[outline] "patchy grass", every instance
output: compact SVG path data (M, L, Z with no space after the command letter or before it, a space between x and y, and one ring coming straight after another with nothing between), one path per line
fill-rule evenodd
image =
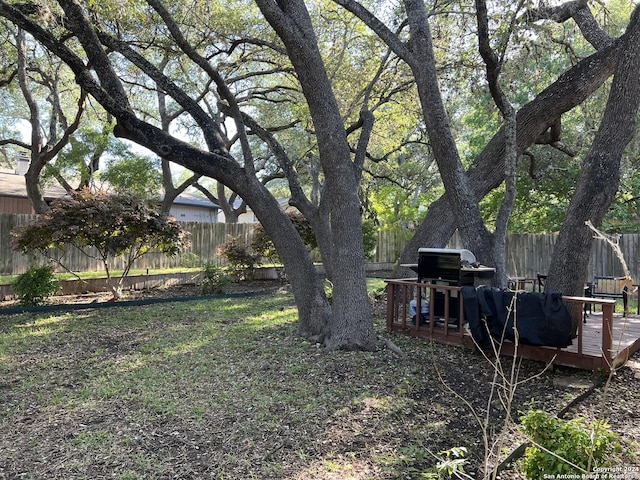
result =
M328 353L296 336L296 313L291 295L280 293L268 296L174 303L142 307L87 310L74 313L30 314L0 317L0 478L67 479L152 479L157 478L274 479L419 479L422 472L436 464L432 453L459 446L469 447L473 459L481 454L479 430L466 406L440 383L436 368L447 383L481 410L485 405L492 371L477 353L400 336L392 338L409 356L401 362L390 351ZM550 372L528 383L516 402L516 409L541 408L554 412L577 392L556 389ZM521 367L523 376L538 372L541 365L527 362ZM382 319L376 319L376 327L382 331ZM501 413L495 411L496 426Z
M177 268L155 269L151 270L147 269L133 269L129 272L129 276L144 275L148 273L151 274L163 274L189 272L198 272L202 271L202 268L195 268L175 267ZM78 272L74 273L64 272L55 273L55 278L59 280L72 280L77 278L86 279L102 278L106 275L104 270L97 270L99 271L88 272ZM18 277L18 275L0 275L0 284L12 284ZM110 273L115 277L122 275L123 271L121 270L114 270Z

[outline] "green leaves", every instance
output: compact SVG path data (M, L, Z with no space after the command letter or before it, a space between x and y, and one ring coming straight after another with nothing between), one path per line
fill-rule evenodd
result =
M581 473L594 467L607 465L613 453L619 449L618 437L604 420L600 420L588 425L584 419L576 418L567 421L558 418L540 410L532 410L522 417L522 423L525 432L535 444L527 448L523 463L523 470L527 478L537 479L546 474L575 473Z
M46 265L44 266L32 266L23 274L18 277L12 285L13 290L17 295L22 305L31 306L40 305L44 299L56 293L59 288L59 283L55 277L51 266Z
M128 155L123 156L116 161L109 161L106 168L99 177L107 182L119 192L124 192L144 198L152 198L157 195L162 186L162 174L157 161L150 158L133 154L127 151Z
M92 192L86 189L76 193L70 198L59 199L53 202L49 212L36 221L23 227L15 232L14 249L26 253L35 250L43 252L53 247L64 248L71 245L81 249L91 246L96 247L103 258L121 255L130 250L145 251L150 248L157 248L164 253L175 254L181 246L186 244L186 235L175 221L160 221L156 207L129 194L111 195L105 192Z

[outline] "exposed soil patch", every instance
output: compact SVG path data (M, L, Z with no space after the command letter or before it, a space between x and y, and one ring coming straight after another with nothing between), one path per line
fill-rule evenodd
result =
M206 317L215 313L204 307L127 309L126 320L109 329L109 310L84 313L78 321L62 316L49 324L37 325L34 315L16 326L12 317L0 317L0 335L18 329L52 336L23 350L16 344L0 370L0 479L137 478L199 478L320 480L331 479L416 479L436 462L427 453L465 445L471 453L470 472L477 472L484 445L471 407L483 415L489 407L492 427L498 431L505 413L496 399L488 404L493 368L478 352L384 333L384 298L373 302L379 334L388 336L408 355L404 362L384 348L377 352L326 352L298 337L291 322L242 331L243 323L259 323L266 300L260 300L258 311L232 300L225 316L207 324ZM513 403L514 417L534 407L565 416L604 417L623 440L622 466L637 465L640 440L640 355L618 371L607 384L590 372L558 367L539 375L544 365L526 360L519 365L519 379L532 378L517 390ZM203 294L198 285L128 292L129 299L194 297ZM284 288L278 281L231 284L226 293L246 293ZM109 294L51 298L51 302L83 303L108 301ZM506 432L505 453L516 448L522 440L516 429ZM506 470L501 479L521 478L517 472ZM293 310L286 303L268 316Z
M163 299L208 296L203 291L202 285L193 283L137 290L125 290L120 301L151 299ZM66 305L89 304L113 302L113 295L109 292L88 292L83 294L67 295L56 295L46 298L42 305ZM256 280L243 282L234 282L225 286L216 294L238 294L256 292L273 289L286 288L286 284L276 280ZM16 299L0 301L0 309L19 306L20 302Z

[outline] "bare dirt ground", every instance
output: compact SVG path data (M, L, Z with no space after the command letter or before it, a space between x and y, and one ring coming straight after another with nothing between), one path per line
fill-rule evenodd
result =
M514 400L514 410L522 411L531 405L543 406L546 411L567 417L580 416L590 419L604 418L623 439L624 450L619 461L626 466L640 465L640 355L636 354L628 363L609 378L590 372L558 367L521 386ZM411 444L416 438L401 438L415 426L404 423L380 425L374 405L360 405L351 412L337 413L326 421L326 432L331 425L336 437L318 438L313 446L297 444L293 432L303 432L311 438L315 425L312 418L308 424L292 422L277 438L264 438L264 446L248 433L252 447L258 456L264 450L273 451L276 458L288 450L319 456L353 453L363 456L375 438L384 436L390 445ZM411 398L416 422L440 422L446 412L446 431L460 445L465 445L476 451L481 451L476 421L468 414L468 409L446 390L425 385L419 388L412 384ZM487 385L478 383L477 378L490 378L492 371L477 353L460 351L458 347L436 346L440 380L472 405L482 409L488 396ZM188 439L181 434L186 425L169 425L161 428L172 433L163 436L135 437L130 447L133 452L145 442L158 442L153 449L180 457L189 467L191 473L182 477L158 475L145 478L218 478L210 476L198 476L197 471L205 466L198 451L211 441L210 432L189 426ZM360 466L362 473L338 471L332 476L325 472L294 477L300 479L348 478L405 479L420 478L413 467L402 468L380 473L375 466L362 459ZM127 292L125 299L193 297L203 295L199 285L181 285L168 288L143 291ZM49 304L67 304L108 302L111 296L107 293L56 297L49 300ZM317 360L327 363L328 378L336 382L347 381L352 375L348 358L330 364L331 359ZM282 284L271 280L230 285L225 293L243 293L282 288ZM96 422L119 423L118 411L113 410L87 419L80 427L88 429ZM520 367L520 378L534 378L543 366L539 363L524 361ZM46 462L45 453L40 457L33 451L25 450L20 453L25 464ZM30 440L45 442L51 433L41 427L30 428L28 434L44 436ZM415 341L394 336L394 341L403 349L417 349ZM13 379L0 380L0 409L2 408L3 390L10 396L16 393L8 391ZM274 360L269 364L259 366L260 374L266 377L278 371ZM374 302L374 311L379 320L384 316L384 299ZM522 478L517 472L507 469L501 475L502 480ZM117 346L117 355L122 355L129 344L126 338L120 338ZM339 415L355 414L357 423L344 424ZM452 411L444 412L436 410L446 396ZM0 458L0 478L45 478L34 476L18 477L4 476ZM263 473L263 478L295 478L290 476ZM13 398L16 404L29 405L33 400ZM499 423L502 413L496 407L494 422ZM396 414L402 422L408 422L403 411ZM382 362L384 357L370 357L369 362ZM509 449L519 442L514 432ZM29 408L24 408L25 422L29 423ZM236 435L232 430L238 426L229 424L229 435ZM293 408L286 405L274 405L286 411ZM223 478L245 478L240 473ZM13 448L0 442L0 450ZM247 445L234 445L239 453ZM461 355L471 360L467 363L460 362ZM0 307L10 306L11 302L1 302ZM353 430L356 426L361 430L356 436ZM389 428L382 432L379 427Z

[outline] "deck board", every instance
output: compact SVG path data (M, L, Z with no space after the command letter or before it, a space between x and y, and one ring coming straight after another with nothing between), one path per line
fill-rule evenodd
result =
M633 345L640 337L640 316L634 315L629 315L625 317L620 313L614 313L612 337L613 341L612 348L612 353L616 356L625 349ZM602 321L602 312L588 314L586 323L582 325L583 345L583 352L593 354L601 355ZM575 341L572 346L566 350L577 353L577 344Z
M552 361L557 364L585 369L602 369L609 370L625 363L630 356L640 349L640 315L629 314L625 317L621 312L613 313L611 350L608 355L603 355L602 347L603 341L603 313L600 308L588 314L586 322L579 325L577 338L573 339L572 345L562 349L549 347L519 345L516 353L524 358L548 362ZM409 285L398 285L400 295L392 295L387 311L387 329L422 338L429 338L440 343L473 346L473 338L464 325L462 331L449 327L445 333L442 322L417 326L412 324L408 316L407 300L411 297L406 289ZM516 346L506 341L501 345L501 354L514 355ZM581 300L585 300L577 297L566 297Z

